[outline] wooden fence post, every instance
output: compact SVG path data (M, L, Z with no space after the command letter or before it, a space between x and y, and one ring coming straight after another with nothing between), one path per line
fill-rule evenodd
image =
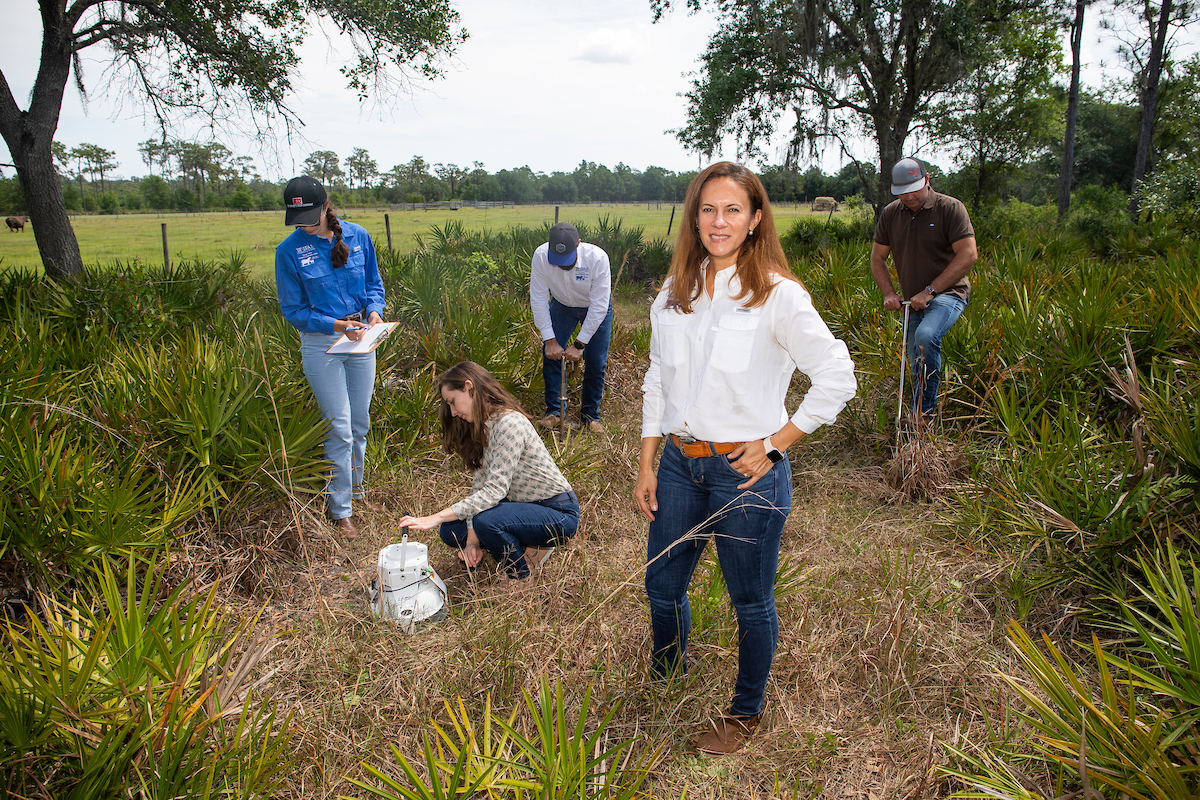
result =
M555 205L555 224L558 224L559 220L559 206Z
M171 274L171 269L168 244L167 223L163 222L161 225L164 265L164 277L169 278Z

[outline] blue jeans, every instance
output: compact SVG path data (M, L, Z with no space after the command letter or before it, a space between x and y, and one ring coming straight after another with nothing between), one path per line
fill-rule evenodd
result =
M613 318L611 301L606 316L586 346L582 358L585 372L582 390L581 418L584 423L599 419ZM551 298L549 307L555 339L564 349L571 335L587 316L588 308L568 307ZM562 362L543 357L543 369L547 414L562 416L561 397L561 378Z
M561 544L575 535L578 527L580 511L576 494L571 491L535 503L515 502L506 499L472 517L472 527L481 545L511 577L527 577L530 571L523 552L526 547L541 548ZM439 533L443 542L452 547L460 549L467 544L467 522L462 519L441 524Z
M938 294L923 311L910 310L908 323L907 356L910 362L913 385L912 402L914 406L919 402L922 413L928 414L935 412L941 379L941 341L965 309L966 303L955 294Z
M668 439L657 472L657 511L649 529L645 583L649 602L653 638L652 671L658 678L681 674L687 671L687 642L691 621L687 589L709 538L714 539L721 568L738 621L739 667L730 713L742 717L760 713L778 637L778 619L773 595L782 530L791 506L792 481L789 460L783 459L746 491L736 487L747 480L732 467L726 455L686 459Z
M334 520L350 517L353 513L352 499L363 499L363 475L367 434L370 428L369 412L374 386L376 362L375 354L328 354L324 351L341 337L316 333L300 333L303 370L324 416L330 427L324 443L326 460L330 462L330 471L326 487L329 516Z

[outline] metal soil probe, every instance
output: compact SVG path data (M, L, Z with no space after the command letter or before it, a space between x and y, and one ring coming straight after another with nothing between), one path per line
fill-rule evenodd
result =
M561 368L560 373L560 429L564 435L569 435L570 431L573 426L569 421L567 412L568 402L568 381L567 372L570 359L568 359L564 349L564 352L560 359Z
M567 365L568 361L565 349L560 357L560 424L565 431L567 423Z
M903 301L903 323L899 386L898 403L896 419L896 423L897 431L899 431L903 414L904 402L904 392L906 365L907 337L910 307L910 301Z

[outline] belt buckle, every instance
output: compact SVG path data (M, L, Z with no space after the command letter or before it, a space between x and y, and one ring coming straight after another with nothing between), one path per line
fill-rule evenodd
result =
M681 435L677 434L677 436L681 443L689 445L693 445L698 443L701 441L690 435L685 434Z
M361 322L362 318L361 313L355 313L346 316L341 319L344 321L348 321Z

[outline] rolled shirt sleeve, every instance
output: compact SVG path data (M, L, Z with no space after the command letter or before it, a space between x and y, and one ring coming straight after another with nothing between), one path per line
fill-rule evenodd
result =
M834 337L814 307L807 291L797 282L780 277L765 304L751 309L733 298L740 289L733 267L718 272L712 300L704 293L694 301L691 314L665 307L669 286L665 286L652 307L650 362L643 385L643 437L679 434L716 442L750 441L774 434L790 419L806 434L834 421L857 390L853 364L845 344ZM795 413L789 416L784 402L796 368L808 376L811 384Z

